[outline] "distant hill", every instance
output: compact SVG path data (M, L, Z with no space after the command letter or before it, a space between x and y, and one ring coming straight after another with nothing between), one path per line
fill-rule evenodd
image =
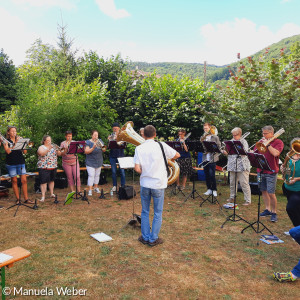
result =
M128 62L128 70L134 70L137 68L145 72L156 72L156 74L161 75L169 74L173 76L177 76L180 78L187 76L191 78L203 78L204 74L204 65L199 63L176 63L166 62L158 63L136 62ZM285 48L286 53L289 53L290 46L297 41L300 41L300 35L296 35L291 37L286 38L278 42L266 47L260 51L252 55L255 59L265 53L265 49L268 48L268 54L266 54L267 58L270 59L279 57L280 53L280 49ZM230 77L227 65L225 66L207 65L206 69L207 71L207 80L213 82L220 80L226 80ZM234 69L238 66L238 62L229 65ZM247 61L247 58L240 60L243 61Z

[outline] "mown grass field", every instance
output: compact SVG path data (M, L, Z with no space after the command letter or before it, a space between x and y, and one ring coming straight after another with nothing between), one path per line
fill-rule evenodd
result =
M86 290L86 298L93 299L277 299L300 299L300 281L282 284L274 281L272 277L273 271L289 271L299 260L300 247L289 236L283 235L292 225L285 211L286 199L283 197L278 184L278 223L272 223L264 217L261 221L284 240L284 244L273 245L257 244L259 237L251 228L241 235L241 231L247 224L243 222L227 222L223 228L219 227L233 211L221 210L217 204L206 203L200 208L200 199L188 199L185 203L183 195L173 196L168 189L166 193L162 228L160 235L166 243L153 248L140 244L137 240L140 234L140 228L124 227L132 216L133 201L120 201L114 196L106 195L106 199L98 199L98 195L91 196L89 204L77 199L70 205L63 205L63 201L67 193L67 189L61 190L57 189L59 204L53 204L53 200L49 198L35 211L22 207L14 218L14 210L0 210L0 251L20 245L31 252L31 256L6 271L6 285L10 287L41 290L46 288L54 290L54 296L11 296L6 299L79 299L79 296L57 296L56 287L66 287ZM258 196L253 196L251 206L245 207L240 205L237 213L248 221L256 221ZM91 233L104 232L112 237L113 241L105 243L99 243L90 237ZM219 202L224 204L229 192L229 186L219 186ZM0 198L0 205L7 207L14 203L14 197ZM135 212L139 214L141 207L138 194L135 201ZM206 190L203 183L197 182L196 187L201 194ZM242 193L238 193L237 203L243 203ZM38 198L38 194L31 193L31 199ZM111 186L107 184L103 188L107 192ZM190 182L185 194L193 187Z

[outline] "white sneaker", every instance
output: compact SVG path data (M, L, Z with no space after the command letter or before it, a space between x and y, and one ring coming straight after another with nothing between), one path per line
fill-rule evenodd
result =
M100 188L94 188L94 191L97 193L101 193L99 189Z
M217 191L214 190L213 192L213 196L216 197L218 196Z
M89 190L88 195L88 196L92 196L92 190Z
M111 190L114 192L118 191L117 190L116 186L113 186L113 188Z
M203 194L206 195L211 195L212 193L213 192L209 189Z

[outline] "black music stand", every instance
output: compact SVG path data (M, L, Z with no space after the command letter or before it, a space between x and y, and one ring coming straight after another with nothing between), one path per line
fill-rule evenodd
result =
M214 158L215 154L220 153L222 153L221 152L218 146L215 142L208 141L204 141L202 142L205 149L206 150L202 152L207 152L212 153L212 157L210 161L209 162L205 161L198 165L202 165L206 163L209 163L214 160ZM210 195L200 203L200 207L207 201L213 204L217 203L219 206L221 210L222 208L217 198L213 194L213 190L211 195Z
M77 175L78 157L77 153L84 153L86 141L72 141L69 146L67 154L75 154L76 160L76 166L75 173L76 171L75 180L75 189L76 191L74 195L75 197L75 199L77 199L81 198L82 201L87 201L89 205L90 203L86 195L86 191L83 196L80 192L78 192L77 184L78 186L77 179ZM80 173L80 170L79 171Z
M272 171L264 155L256 153L247 153L251 166L258 168L262 170L258 175L258 181L260 184L261 180L261 172L265 170L266 171ZM261 233L265 228L272 236L273 234L260 220L260 200L261 192L259 189L258 208L257 220L254 222L245 227L241 232L242 234L246 229L251 227L256 233ZM257 225L256 230L254 227L255 223ZM259 228L259 225L262 225L262 229Z
M185 202L190 198L194 199L200 197L204 202L204 199L197 191L195 187L195 184L197 173L193 172L192 177L191 175L193 185L192 190L189 195L185 198L184 202ZM205 151L203 146L202 142L198 141L189 141L185 143L187 144L188 143L189 150L195 152L201 152L203 153ZM194 195L196 194L197 196Z
M123 158L118 158L119 163L119 167L125 169L132 169L132 214L132 218L122 227L120 231L129 225L135 227L139 226L141 223L141 216L135 213L135 199L136 195L134 189L134 161L133 157L121 157Z
M224 142L226 146L228 155L237 155L235 162L235 192L234 201L233 214L227 217L225 221L220 228L224 228L223 227L227 221L237 222L238 221L243 221L249 224L251 224L249 222L244 219L240 216L236 214L236 207L237 187L237 164L238 160L241 156L242 155L248 155L245 151L241 142L233 140L234 141L226 141Z
M7 208L7 210L17 206L14 216L15 217L20 207L20 206L24 206L28 208L36 210L37 208L38 210L37 201L35 198L35 202L33 206L32 207L26 204L21 202L22 184L23 183L21 183L19 191L19 201L17 201L17 203ZM31 139L27 138L25 139L21 139L16 142L14 148L11 149L11 151L24 150L31 150L31 148L25 148L27 147L30 140Z

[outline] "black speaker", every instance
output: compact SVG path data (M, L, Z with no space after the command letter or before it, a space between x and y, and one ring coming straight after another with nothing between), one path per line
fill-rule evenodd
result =
M135 195L136 197L136 193L133 187L134 186L123 186L125 187L120 187L118 192L119 200L128 200L134 197Z
M249 182L250 187L251 191L251 194L254 195L262 195L262 194L260 190L257 182ZM242 189L239 182L238 184L238 192L242 192Z

